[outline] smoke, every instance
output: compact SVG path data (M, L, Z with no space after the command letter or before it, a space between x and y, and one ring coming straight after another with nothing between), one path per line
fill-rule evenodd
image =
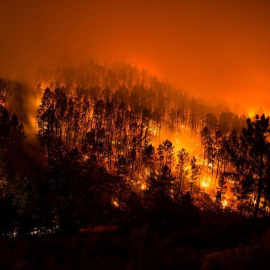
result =
M39 97L37 90L27 83L19 82L13 82L11 85L11 94L7 100L7 107L10 112L16 114L19 120L23 122L26 133L31 136L36 132L35 127L34 118L36 114L37 108L37 101Z
M44 158L41 151L37 136L37 128L35 120L35 117L37 109L37 102L40 98L40 93L33 87L29 83L25 82L21 82L11 81L9 90L10 92L6 102L6 106L11 114L15 113L19 120L19 121L23 123L25 133L27 137L20 152L16 154L18 166L22 168L24 172L31 173L33 168L37 166L41 168L44 163Z
M133 0L129 1L120 0L112 1L61 0L57 1L43 0L39 1L29 0L2 0L0 4L1 15L0 32L1 37L0 48L0 77L11 77L19 81L26 81L29 85L33 85L37 68L43 66L50 68L60 65L78 65L92 59L100 63L109 62L128 62L141 68L145 68L187 92L215 101L220 99L235 103L240 103L249 109L255 109L260 106L270 109L270 98L268 94L270 86L269 74L270 70L270 38L269 33L270 21L269 12L270 8L269 1L264 0L252 1L247 0L231 1L196 0L184 1Z

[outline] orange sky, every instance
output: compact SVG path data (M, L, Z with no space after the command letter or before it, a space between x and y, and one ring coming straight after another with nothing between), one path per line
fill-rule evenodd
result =
M159 1L155 0L120 0L116 1L50 0L0 0L1 15L0 22L0 74L4 74L8 70L15 70L18 76L29 76L39 65L76 64L92 59L101 62L125 61L146 68L179 87L189 92L205 97L211 100L223 99L232 102L239 103L249 109L262 106L270 113L270 0L176 0Z

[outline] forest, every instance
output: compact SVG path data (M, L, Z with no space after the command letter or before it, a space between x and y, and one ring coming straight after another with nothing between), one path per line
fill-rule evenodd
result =
M116 269L143 269L156 260L157 269L175 269L180 265L185 269L200 268L208 269L211 260L205 260L207 254L250 244L265 236L269 223L270 199L270 128L269 117L263 114L250 117L236 113L227 105L214 105L181 91L151 75L145 70L140 70L128 64L100 65L94 62L81 66L62 66L51 70L44 68L39 69L35 81L35 90L38 95L35 115L28 116L33 120L33 134L27 134L24 127L24 119L20 119L10 108L15 80L0 79L0 232L3 239L29 238L36 245L55 245L58 236L65 240L59 244L64 251L72 253L68 241L77 246L83 245L86 253L96 253L96 258L101 258L92 269L104 269L107 265L101 262L103 257ZM162 246L166 258L160 265L153 248L156 244ZM55 269L59 266L69 268L52 255L54 262L46 261L48 267ZM78 255L83 262L88 262L88 255ZM177 253L181 254L178 261L169 261ZM96 252L89 243L100 245ZM28 265L29 269L35 269L35 263ZM2 247L15 240L6 240ZM71 270L78 265L70 265ZM23 241L19 245L25 245L30 249Z

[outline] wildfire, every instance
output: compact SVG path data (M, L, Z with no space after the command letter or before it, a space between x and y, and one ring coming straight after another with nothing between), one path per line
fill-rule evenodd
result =
M106 111L104 106L107 101L101 95L100 104L95 101L91 96L85 95L84 97L87 102L85 104L87 109L84 118L80 119L81 127L82 131L75 137L75 133L79 130L71 131L68 122L63 127L62 133L65 138L66 132L70 132L69 139L74 141L73 145L78 145L76 141L85 139L86 135L92 134L88 138L92 145L89 146L90 151L97 151L93 149L101 147L103 152L97 154L97 158L100 165L104 166L108 172L121 175L137 192L148 189L146 183L152 172L158 172L158 169L166 164L170 167L169 171L173 179L172 183L181 182L181 188L184 192L194 188L194 196L196 196L196 191L203 191L216 198L219 174L218 166L216 161L206 159L201 139L200 126L196 125L194 127L190 125L191 114L184 121L178 116L172 121L167 113L158 125L154 118L144 122L144 119L136 115L136 124L133 131L130 127L132 122L126 124L120 121L130 121L125 118L125 113L133 114L132 106L126 103L126 107L122 108L122 104L114 104L115 108L115 115L106 115ZM177 168L178 154L183 147L188 153L188 159L183 165L181 175ZM196 163L199 168L199 173L201 175L190 180L192 174L192 169L190 162L192 157L196 158ZM173 147L169 154L163 153L163 157L159 156L158 149L160 145L164 152L167 146L163 143L168 139ZM155 149L154 153L148 161L147 154L145 158L143 146L152 144ZM110 155L106 157L106 149L108 143L111 144ZM76 97L76 89L72 87L70 97ZM79 102L75 99L72 101L80 107L83 102L82 98ZM84 162L89 159L89 154L85 154L81 156ZM112 200L112 206L119 207L118 200ZM123 164L118 163L119 155L124 158ZM95 133L95 129L100 129L100 139ZM235 183L230 183L228 178L227 183L229 189ZM222 204L224 208L229 204L225 199ZM40 104L40 99L37 99L35 103ZM232 196L227 191L228 198ZM135 155L130 157L133 150ZM70 118L72 122L77 118ZM42 91L45 84L42 84ZM55 107L57 103L53 103Z

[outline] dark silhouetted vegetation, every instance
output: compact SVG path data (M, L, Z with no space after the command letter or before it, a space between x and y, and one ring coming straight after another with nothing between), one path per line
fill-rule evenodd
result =
M29 149L35 145L25 134L22 120L9 112L8 101L11 81L0 80L0 233L4 239L1 243L1 248L0 269L36 269L41 261L46 269L73 269L87 265L92 269L176 269L211 268L214 260L206 254L242 246L254 247L266 232L269 224L270 184L270 169L269 118L263 115L250 119L206 104L141 71L128 65L108 67L91 63L80 68L62 67L52 71L44 69L39 71L37 89L42 95L35 117L36 125L36 137L39 147L34 157ZM186 149L175 141L188 135L190 149ZM14 262L6 263L3 258L10 258L17 252Z

